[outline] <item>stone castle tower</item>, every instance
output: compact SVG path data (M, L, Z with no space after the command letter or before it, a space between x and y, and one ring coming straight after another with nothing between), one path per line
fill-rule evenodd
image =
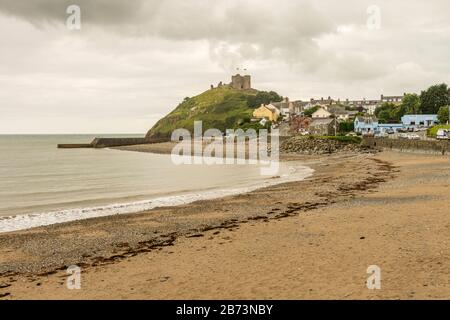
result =
M251 77L250 75L246 75L242 76L239 74L232 76L232 78L231 87L238 90L242 90L251 89Z

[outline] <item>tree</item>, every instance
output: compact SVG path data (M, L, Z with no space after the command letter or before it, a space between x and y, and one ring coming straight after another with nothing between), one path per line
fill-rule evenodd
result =
M345 122L340 122L339 125L339 132L342 133L347 133L353 131L354 131L354 122L352 121L349 121Z
M271 102L279 102L283 100L283 97L281 96L277 93L273 91L268 92L264 91L260 91L254 96L249 96L248 101L248 106L251 108L256 108L260 106L262 104L268 104Z
M406 94L403 99L402 102L401 112L403 113L400 117L406 114L416 114L419 112L420 104L420 99L418 95L416 94Z
M387 103L387 102L380 105L382 106L377 107L374 113L378 119L380 123L392 123L399 122L401 117L402 112L401 111L401 105L396 105L392 103Z
M438 111L437 116L438 114L438 119L441 124L446 124L449 120L449 118L450 106L442 106Z
M426 91L422 91L420 95L420 112L423 114L436 114L442 106L450 105L450 91L446 83L440 84L429 87Z
M385 110L381 110L378 114L378 116L377 116L380 123L389 123L391 118L391 115L390 110L384 109Z

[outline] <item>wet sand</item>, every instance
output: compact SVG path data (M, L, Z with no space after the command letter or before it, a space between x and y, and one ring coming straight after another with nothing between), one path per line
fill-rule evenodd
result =
M449 157L384 152L375 155L365 154L289 157L302 161L316 170L314 176L304 181L273 186L242 195L193 203L185 206L152 210L144 213L87 220L0 235L0 295L5 299L229 299L417 299L450 299L450 194L450 161ZM81 290L67 290L65 269L72 264L82 267ZM370 264L381 267L381 290L370 290L366 288L367 268Z

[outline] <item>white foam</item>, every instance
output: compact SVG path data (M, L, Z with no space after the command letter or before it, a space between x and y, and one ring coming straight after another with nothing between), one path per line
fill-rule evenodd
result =
M245 193L261 188L287 182L300 181L312 175L314 170L303 166L294 167L289 168L290 173L282 175L278 178L272 178L256 185L238 188L231 188L179 195L163 197L148 200L126 203L119 203L102 206L64 210L42 213L37 213L0 217L0 233L22 230L37 227L73 221L121 214L136 213L159 207L176 206L191 203L200 200L212 199Z

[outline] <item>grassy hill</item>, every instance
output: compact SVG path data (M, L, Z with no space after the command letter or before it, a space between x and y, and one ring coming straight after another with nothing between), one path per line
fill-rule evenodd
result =
M204 131L210 128L217 128L223 132L227 129L234 129L239 128L246 129L251 126L253 127L259 124L249 123L257 100L256 98L260 92L254 89L244 90L239 90L233 89L227 86L214 88L204 92L197 96L190 98L186 98L171 112L166 116L158 121L149 131L146 136L148 139L155 138L169 138L175 129L184 128L193 132L194 121L203 120L203 129Z

